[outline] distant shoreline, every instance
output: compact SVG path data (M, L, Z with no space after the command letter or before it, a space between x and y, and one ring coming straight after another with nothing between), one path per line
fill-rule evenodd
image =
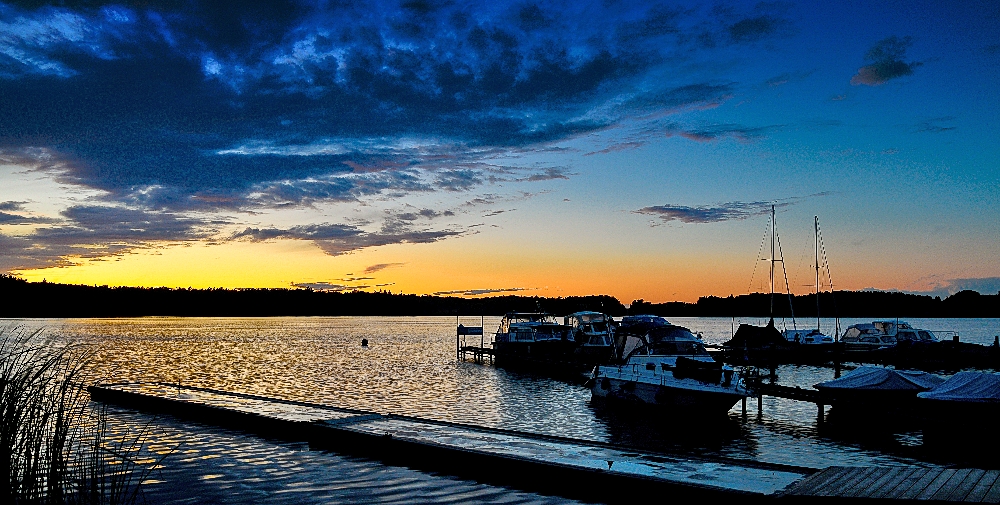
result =
M332 292L284 288L196 289L90 286L27 281L3 273L0 277L0 288L4 301L0 306L0 318L64 318L167 316L208 317L349 316L501 315L514 311L545 311L559 316L583 310L601 311L616 317L628 314L653 314L670 317L766 317L770 314L771 294L761 293L724 297L706 296L693 303L683 302L652 303L636 299L627 306L610 295L576 296L554 298L509 295L479 298L467 298L375 292ZM991 318L1000 317L1000 294L983 294L973 291L962 291L946 298L895 292L865 291L838 291L820 294L820 317L924 317ZM816 317L816 295L791 295L795 317ZM775 294L774 299L775 317L790 317L788 294Z

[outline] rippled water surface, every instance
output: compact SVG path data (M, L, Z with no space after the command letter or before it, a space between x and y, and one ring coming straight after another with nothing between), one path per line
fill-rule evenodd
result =
M766 397L759 416L755 399L748 402L748 417L742 418L739 403L719 423L690 423L681 417L617 411L591 404L589 391L575 378L553 378L456 360L455 317L344 317L340 318L165 318L6 320L4 324L43 329L48 336L91 346L94 352L91 373L105 381L164 381L388 413L394 413L627 444L680 453L715 455L813 467L886 464L940 465L954 462L923 447L920 430L846 430L818 424L815 405ZM328 457L332 469L359 464L358 473L381 465L308 453L295 446L265 442L220 430L170 421L168 439L211 446L238 469L221 475L241 475L250 481L206 477L198 482L203 492L218 492L220 484L245 490L248 503L255 492L274 492L272 484L255 483L254 463L240 464L243 452L299 454L300 464L309 465ZM1000 319L907 319L914 327L957 332L963 341L989 344L1000 331ZM708 344L725 341L740 321L727 318L670 318L700 333ZM806 387L834 377L834 368L783 366L776 371L779 383ZM198 460L182 461L173 454L163 465L178 479L178 468L192 468ZM149 490L163 502L169 494L154 481ZM487 333L496 327L500 318L485 318ZM470 484L473 495L492 496ZM478 325L479 318L461 321L468 325ZM842 326L869 320L842 320ZM833 327L833 321L823 320L824 329ZM363 338L370 342L366 349L359 344ZM798 321L801 328L816 321ZM524 495L526 501L542 498ZM258 443L264 448L246 449Z

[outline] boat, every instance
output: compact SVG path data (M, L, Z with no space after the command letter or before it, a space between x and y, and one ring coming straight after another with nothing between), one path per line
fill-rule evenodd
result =
M983 454L993 454L1000 444L1000 439L992 427L1000 412L1000 374L994 373L964 371L957 373L934 389L917 394L917 402L925 418L924 434L925 440L935 446L947 447L952 446L967 447L973 443L977 449L991 451Z
M874 350L894 347L901 342L913 344L939 342L933 331L914 328L905 321L874 321L870 323L861 323L848 326L841 339L844 344L845 350L854 351Z
M567 364L573 361L573 351L577 346L576 342L570 338L570 328L558 321L554 315L542 312L509 312L503 316L494 337L493 347L496 364L501 366Z
M842 411L847 410L863 412L867 415L882 414L911 410L919 393L929 391L942 384L946 380L936 375L921 371L862 366L837 379L815 384L814 388L820 391L825 401Z
M582 311L568 315L564 317L564 324L568 329L578 347L573 350L577 360L584 366L589 363L591 367L600 363L606 363L612 356L614 337L614 320L609 316L600 312Z
M830 288L832 294L833 288L832 280L819 226L818 216L814 216L814 251L815 261L814 265L815 273L816 317L816 328L800 330L796 328L791 330L785 329L781 332L783 337L790 342L805 345L830 345L835 343L835 337L823 334L821 330L820 308L821 266L820 256L822 251L823 261L821 265L825 266ZM794 326L794 315L793 317L793 328Z
M669 324L645 327L640 331L621 331L616 334L615 349L619 364L595 367L592 378L588 382L594 400L665 408L686 415L723 416L739 401L749 395L742 380L732 368L715 361L706 350L701 340L684 327Z

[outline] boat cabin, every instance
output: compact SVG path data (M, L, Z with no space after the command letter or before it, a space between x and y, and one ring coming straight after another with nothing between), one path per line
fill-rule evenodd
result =
M535 342L542 341L563 340L567 338L567 326L560 324L552 314L542 313L508 313L503 317L496 333L496 342Z
M611 346L613 341L612 332L612 318L602 313L589 311L582 311L565 316L564 320L564 324L571 332L575 341L586 346L599 346L606 347Z

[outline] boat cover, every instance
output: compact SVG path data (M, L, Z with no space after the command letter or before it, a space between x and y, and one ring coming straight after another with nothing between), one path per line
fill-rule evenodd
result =
M724 346L732 348L744 348L757 349L766 347L781 346L786 346L790 344L774 326L773 318L766 327L762 327L746 324L741 324L732 339L723 343Z
M926 372L907 370L898 370L876 367L859 367L840 378L817 384L813 387L822 390L877 390L900 391L928 391L945 382L943 378Z
M979 403L1000 403L1000 374L980 372L959 372L939 386L930 391L919 393L917 397L927 399Z

